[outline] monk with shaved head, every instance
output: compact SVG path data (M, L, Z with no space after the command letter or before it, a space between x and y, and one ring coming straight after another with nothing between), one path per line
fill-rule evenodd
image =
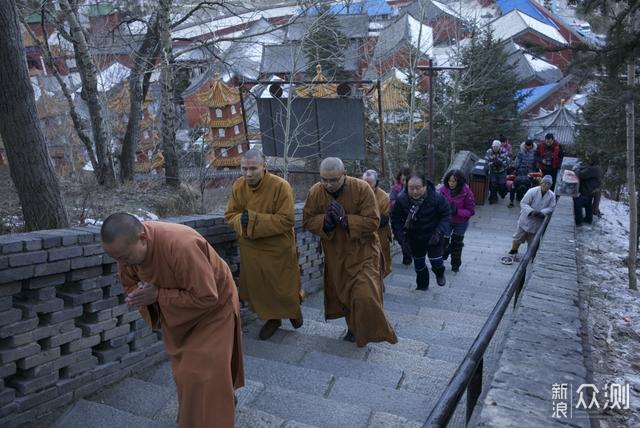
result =
M143 318L155 329L161 329L166 350L170 358L178 397L178 423L180 427L234 427L234 389L244 385L239 299L230 269L206 240L193 229L182 225L151 221L142 223L135 217L126 213L117 213L109 216L103 223L101 230L102 242L105 252L117 261L120 280L127 295L126 302L138 308Z
M294 196L292 188L287 181L268 172L266 168L264 154L258 150L252 149L244 153L241 163L242 176L234 183L225 214L226 219L238 236L240 251L240 298L248 302L249 306L261 319L266 321L259 333L259 338L265 340L271 337L281 325L281 319L289 320L294 328L302 327L303 320L300 304L303 296L302 292L294 230Z
M380 247L377 233L380 223L380 215L373 190L365 181L347 176L343 162L338 158L326 158L321 162L320 169L321 182L314 185L309 191L303 213L303 222L306 229L320 237L324 256L324 283L325 317L329 319L346 318L347 328L344 340L354 342L361 348L370 342L385 341L396 344L397 338L384 313L382 298L382 279L380 273Z
M377 232L380 241L381 251L381 274L383 279L390 274L392 270L391 248L392 236L390 221L390 216L391 206L389 197L387 193L379 187L379 180L378 173L374 170L368 170L363 173L362 179L367 182L374 192L380 214L380 225Z

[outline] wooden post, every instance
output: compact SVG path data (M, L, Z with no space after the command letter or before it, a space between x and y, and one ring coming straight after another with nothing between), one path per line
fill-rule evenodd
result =
M385 146L384 123L383 116L382 97L380 80L378 80L376 84L378 95L378 104L379 126L379 136L380 152L381 174L382 178L386 178L385 155L384 146Z

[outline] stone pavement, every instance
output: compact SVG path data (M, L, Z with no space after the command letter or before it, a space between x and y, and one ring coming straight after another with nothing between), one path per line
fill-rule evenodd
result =
M429 291L415 291L414 271L396 262L386 282L385 310L399 337L397 345L378 343L361 348L340 340L346 329L344 320L324 321L322 293L308 296L303 305L305 325L296 331L288 323L268 341L258 341L257 336L262 323L258 321L244 326L246 386L238 391L237 427L388 427L420 427L465 354L516 268L500 264L499 259L509 249L519 209L508 209L503 200L499 205L479 207L466 236L462 270L453 274L447 261L447 286L438 288L432 275ZM175 426L177 403L169 362L165 362L75 404L56 424L60 427L128 427ZM485 366L490 369L506 326L500 326L498 337L490 347ZM449 426L464 426L462 405Z

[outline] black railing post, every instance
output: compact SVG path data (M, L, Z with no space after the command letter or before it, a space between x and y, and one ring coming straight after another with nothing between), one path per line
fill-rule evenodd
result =
M515 309L516 305L517 305L518 299L525 282L526 276L526 266L523 270L523 272L522 276L518 282L517 289L516 287L514 298L513 308Z
M481 358L471 379L468 385L467 390L467 401L466 418L465 420L467 424L471 417L476 404L482 390L483 368L483 358Z

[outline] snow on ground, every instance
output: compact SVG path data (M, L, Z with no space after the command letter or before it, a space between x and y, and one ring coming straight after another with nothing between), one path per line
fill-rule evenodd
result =
M602 389L608 384L630 384L630 410L607 409L599 411L598 416L602 427L640 426L640 335L640 292L628 289L628 279L625 261L627 254L629 231L629 210L627 205L622 202L616 202L603 197L600 206L603 216L599 218L595 217L593 225L586 225L577 229L578 263L582 297L586 299L588 324L591 335L591 343L594 384L604 393ZM602 407L605 401L602 394L598 397Z

